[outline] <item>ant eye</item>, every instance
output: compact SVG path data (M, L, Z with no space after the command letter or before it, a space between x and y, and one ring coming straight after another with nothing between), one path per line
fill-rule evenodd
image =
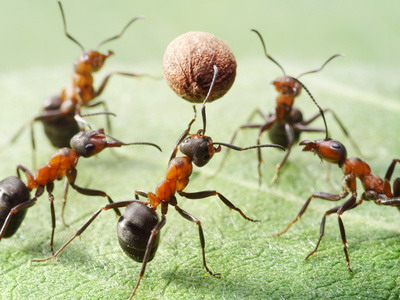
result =
M338 144L332 144L331 147L335 149L341 149L341 146Z
M286 85L282 87L282 93L287 94L292 94L293 92L293 90L291 86Z
M97 57L93 57L91 63L93 66L93 67L97 67L99 64L99 59Z
M86 150L91 151L96 147L92 144L87 144L85 147Z
M182 142L185 143L189 142L191 138L189 137L188 137Z
M209 161L211 157L208 153L207 155L205 155L203 159L205 160L203 161Z

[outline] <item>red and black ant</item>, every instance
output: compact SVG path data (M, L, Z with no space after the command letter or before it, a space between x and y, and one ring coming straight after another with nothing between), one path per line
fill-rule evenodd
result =
M107 107L105 102L101 101L94 103L92 101L101 95L106 87L112 75L119 75L135 77L151 76L147 75L123 72L113 72L107 75L103 80L98 89L94 89L93 82L94 80L92 74L100 70L108 58L114 54L112 50L104 54L94 50L86 51L82 44L69 34L67 30L66 20L61 2L58 2L61 13L65 35L72 41L82 49L82 53L76 61L74 65L74 73L71 87L64 89L58 94L49 99L40 115L34 118L21 128L12 139L12 143L17 139L27 125L31 125L31 136L33 149L35 149L35 143L33 131L33 123L40 120L43 124L45 133L53 146L57 148L68 147L72 137L79 132L81 127L76 118L80 113L81 107L93 107L102 105L107 112ZM127 23L120 33L109 38L99 43L96 49L100 48L101 46L122 36L129 26L137 20L142 19L142 17L135 17ZM111 129L111 123L107 116L107 125L109 132Z
M344 145L338 141L329 138L328 131L325 122L326 132L326 138L313 142L306 140L301 142L300 145L304 146L303 151L309 151L318 155L321 159L333 164L339 165L345 175L342 181L343 193L339 194L334 194L323 192L314 193L310 196L302 207L297 215L282 232L275 235L280 236L286 233L294 223L301 219L313 198L316 198L331 201L338 201L350 195L350 197L344 203L325 212L320 225L320 236L314 250L306 256L307 261L318 249L321 241L324 235L326 218L329 215L336 213L338 217L338 222L344 250L348 271L352 273L347 247L347 242L345 228L341 216L345 212L355 208L361 204L365 200L371 200L380 205L394 206L400 209L400 176L394 180L392 190L390 182L396 163L400 162L400 159L393 159L387 171L384 179L372 173L369 165L358 157L348 158L346 149ZM357 192L356 179L360 180L364 190L360 198L357 201Z
M34 205L39 197L47 190L51 213L52 227L50 245L52 253L54 253L53 244L56 221L54 206L54 197L52 193L54 188L54 181L67 177L67 183L78 192L84 195L106 197L110 203L114 203L110 196L103 191L83 188L75 184L77 176L77 171L76 166L80 157L91 157L102 151L106 148L127 146L130 145L149 145L161 150L156 144L144 142L129 143L125 143L105 134L103 129L98 130L81 131L71 139L71 148L61 148L52 156L47 164L37 169L35 176L25 167L21 165L17 165L17 173L20 178L20 171L23 171L27 179L27 185L23 184L22 181L14 177L8 178L0 182L0 186L1 198L3 203L0 207L0 219L1 223L0 240L4 237L12 236L19 227L26 212L25 210ZM64 201L62 209L62 217L64 222L64 212L66 197L66 190L64 196ZM36 189L34 198L30 199L29 192ZM121 215L117 207L115 209L116 215ZM112 141L107 141L107 136Z
M308 119L304 121L302 112L297 108L293 106L295 98L300 94L302 87L294 78L287 75L283 67L273 58L267 52L265 43L260 33L256 30L252 29L259 37L264 50L265 56L279 67L283 73L283 77L281 77L272 82L276 90L279 94L276 100L276 106L274 110L267 115L259 108L254 111L249 117L249 121L257 114L263 119L263 123L247 123L237 128L229 142L233 143L239 131L245 129L258 129L257 144L260 144L260 140L263 133L267 131L270 139L273 143L278 144L286 148L286 154L276 166L276 171L271 181L271 185L277 180L281 169L290 154L292 147L299 139L301 132L323 132L324 129L310 127L309 124L313 122L320 117L320 113L317 113ZM330 112L344 133L350 140L353 146L358 150L357 146L340 120L335 112L331 109L324 109L324 112ZM320 71L332 60L337 57L342 56L341 54L335 54L328 59L320 68L303 73L297 76L297 79L307 74L315 73ZM259 185L261 185L262 177L262 172L261 168L262 158L261 151L258 151L258 163ZM221 170L227 158L229 151L227 151L221 163L217 173Z
M198 130L196 134L189 134L192 125L196 119L196 110L194 106L195 116L189 123L188 127L178 139L170 157L165 177L157 187L155 193L136 189L135 194L136 200L124 201L106 205L96 211L90 219L76 232L74 236L61 247L53 256L40 260L33 261L42 262L55 258L77 237L87 228L102 211L122 207L127 207L118 222L117 230L120 246L128 256L134 260L142 263L141 269L138 280L130 298L134 296L144 275L147 263L152 260L159 244L159 232L165 224L169 205L173 206L182 217L196 224L198 228L202 254L203 266L211 276L220 276L220 274L212 272L206 263L205 250L205 241L201 221L178 206L176 194L189 199L199 199L216 196L228 207L236 211L245 219L252 222L260 222L248 217L244 212L216 190L211 190L192 193L184 192L188 184L192 172L193 164L199 167L206 165L216 153L221 152L221 146L240 151L258 148L273 147L284 150L281 145L268 144L252 146L244 148L230 144L215 142L210 137L205 135L206 129L206 122L205 105L211 93L218 71L214 64L214 74L208 94L203 103L202 109L203 129ZM161 205L161 220L159 221L156 210ZM176 157L179 148L185 156ZM146 197L148 201L139 201L139 196Z

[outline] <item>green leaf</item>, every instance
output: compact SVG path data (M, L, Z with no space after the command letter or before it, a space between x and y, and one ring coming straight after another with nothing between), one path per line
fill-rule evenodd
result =
M207 105L208 132L215 141L228 142L234 130L245 122L251 112L258 107L267 112L274 107L276 94L269 82L281 75L279 69L264 58L258 38L248 30L255 27L264 35L268 50L285 68L288 73L295 75L318 66L332 54L341 52L347 55L330 63L322 73L304 77L304 82L322 106L333 108L339 115L362 150L363 156L377 175L383 176L392 158L399 158L400 141L398 137L400 104L398 98L399 3L392 0L375 4L362 1L308 2L290 1L253 1L249 2L213 1L174 1L137 3L130 1L74 1L63 1L70 33L88 47L116 33L135 15L146 15L146 20L136 22L121 39L106 45L117 53L95 78L97 84L110 71L117 70L160 75L163 52L169 41L185 31L200 30L215 33L230 44L238 60L238 76L232 90L222 99ZM247 222L214 197L196 201L178 198L180 206L201 220L205 233L207 262L212 271L222 273L222 278L211 278L202 267L197 227L170 209L157 255L148 265L137 295L137 299L309 299L322 298L361 299L398 299L400 292L400 273L399 210L367 202L343 215L354 275L347 272L336 216L328 217L325 236L318 253L305 263L304 258L313 248L318 238L319 223L324 212L335 205L331 202L313 200L303 218L284 236L275 239L272 234L281 231L297 213L308 196L317 191L339 192L343 175L337 167L320 164L319 159L295 146L276 186L269 187L268 183L283 153L273 149L264 150L264 184L258 189L256 153L252 151L231 153L223 170L217 177L210 177L220 165L221 153L202 169L195 168L187 192L216 189L250 216L262 220L261 225ZM0 241L0 299L124 299L129 297L138 277L140 266L121 251L116 238L116 217L112 211L102 213L85 232L60 255L58 261L30 265L29 260L48 256L51 219L47 197L43 195L29 211L20 229L13 237ZM39 113L44 100L70 83L72 63L80 50L63 36L60 16L56 2L38 0L26 1L0 2L0 27L2 31L2 46L0 50L0 97L2 106L0 139L5 145L0 148L0 179L14 174L17 163L32 167L28 130L13 146L6 143L22 124ZM115 150L117 156L106 150L95 158L79 160L77 184L106 191L116 201L133 199L135 188L153 191L163 177L172 148L193 115L191 105L175 96L163 81L114 77L102 97L117 117L113 119L113 135L124 141L146 141L158 143L164 149L161 154L149 147L134 146ZM56 182L55 189L57 223L55 248L66 242L93 212L106 203L105 199L82 196L71 189L66 212L68 227L63 226L60 217L63 182ZM46 163L54 151L44 136L41 124L35 124L39 165ZM304 93L296 102L306 117L316 113L316 108ZM255 144L257 132L248 129L239 134L237 144L243 146ZM327 116L331 135L349 145L332 117ZM92 117L90 121L95 128L106 126L102 117ZM303 134L302 139L323 138L318 134ZM349 156L358 155L348 145ZM199 119L194 128L202 127ZM266 134L262 142L269 142ZM323 126L319 120L314 126Z

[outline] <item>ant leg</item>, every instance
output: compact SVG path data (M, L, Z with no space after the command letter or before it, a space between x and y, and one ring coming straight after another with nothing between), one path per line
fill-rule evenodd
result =
M36 153L35 149L36 149L35 145L34 126L35 119L33 119L29 121L21 126L21 127L14 135L10 140L8 143L9 144L14 144L18 139L24 131L26 127L30 126L31 144L32 152L31 156L32 154L31 160L32 158L32 168L35 169L36 169L36 157L35 153Z
M290 229L293 224L300 220L302 216L305 212L309 205L312 199L315 198L331 201L338 201L342 199L348 195L348 191L341 194L333 194L321 192L317 192L319 193L312 194L306 201L295 218L291 221L283 231L273 235L277 237L278 237L284 234Z
M11 143L15 143L23 132L27 126L31 126L35 120L33 119L29 121L21 126L20 130L19 128L18 130L11 139L10 142Z
M319 247L321 241L324 235L326 219L326 215L327 216L333 213L336 213L340 207L341 206L339 206L327 211L326 211L321 221L320 226L320 236L318 240L314 250L308 254L305 260L309 260L309 256L310 257L315 253L316 253Z
M158 197L153 193L142 190L136 190L135 193L135 199L139 200L139 196L141 196L148 199L148 201L142 202L148 205L150 204L150 207L155 210L159 204L162 204ZM164 205L163 207L162 205L162 213L165 215L168 209L168 205ZM169 205L173 201L172 196L170 200L169 198ZM176 203L176 198L175 201Z
M67 178L64 183L64 191L62 207L61 214L62 221L64 226L69 227L65 221L65 209L67 202L68 191L69 185Z
M32 161L32 168L35 169L36 169L36 154L35 156L36 151L34 131L34 125L35 119L33 119L29 121L21 126L21 127L15 134L11 139L8 144L14 144L18 139L21 135L27 126L31 127L30 128L31 150L32 149L31 157Z
M96 211L79 229L73 236L73 237L64 244L56 253L49 257L42 259L31 260L31 262L42 262L50 260L55 258L71 243L74 239L82 234L96 218L101 212L106 210L113 209L120 207L125 207L134 202L136 202L136 200L131 200L127 201L123 201L105 205Z
M31 207L36 204L37 199L36 197L32 199L23 203L19 204L12 208L8 214L0 231L0 242L5 235L13 216L19 212L30 207Z
M135 77L139 78L142 77L146 77L156 79L158 79L159 78L148 74L142 74L123 72L113 72L109 74L103 79L103 80L100 86L96 92L95 93L95 97L97 97L101 95L108 83L112 75L120 75L124 76Z
M176 205L175 204L175 208L182 217L196 224L198 227L200 241L202 254L203 266L210 275L219 277L222 274L218 273L213 273L208 267L206 262L205 249L205 240L203 231L201 223L201 221L196 218Z
M325 129L318 128L314 128L310 127L300 124L294 124L293 127L296 130L303 132L325 132Z
M135 198L138 199L140 198L137 196L141 196L147 198L148 198L148 196L149 192L142 190L135 190Z
M381 199L376 200L377 203L381 205L394 206L399 208L400 210L400 197L395 197L397 198Z
M139 195L140 196L147 198L148 198L148 192L143 190L135 190L135 198L138 199L139 199Z
M68 181L72 188L76 190L78 192L85 195L92 196L97 196L106 197L108 200L110 204L114 203L110 196L106 193L104 191L91 189L83 188L76 185L75 182L77 174L77 172L76 168L73 168L67 175ZM117 215L117 216L121 216L121 214L118 208L116 207L115 206L114 210Z
M65 117L66 116L71 115L71 113L69 109L62 110L56 109L58 110L54 110L44 111L38 116L33 119L33 121L42 121L51 118Z
M286 161L291 152L291 149L294 143L295 139L294 127L289 124L285 124L285 131L287 136L288 142L288 144L285 155L284 156L280 162L275 166L276 171L270 183L271 185L275 183L277 180L278 179L280 170Z
M395 165L400 162L400 159L393 159L392 162L388 168L388 169L385 175L385 180L390 181L393 173L394 171Z
M258 108L254 110L249 116L247 120L247 122L249 122L253 119L255 115L258 115L266 121L271 117L267 115L259 108Z
M344 225L341 216L345 211L352 209L356 207L362 203L362 199L358 202L356 202L356 197L352 197L344 203L340 208L337 213L338 215L338 220L343 246L343 248L345 255L348 270L351 274L353 272L350 266L350 261L347 249L347 240Z
M149 259L151 251L152 248L155 240L160 231L165 224L166 222L166 218L164 213L163 215L162 213L160 222L152 229L150 237L147 244L146 249L143 260L141 269L140 271L138 280L134 289L131 294L129 299L132 299L135 294L144 275L147 263Z
M18 178L21 178L20 174L20 170L24 173L28 182L27 181L27 186L29 186L34 183L35 179L34 180L34 176L27 168L20 164L18 164L16 169Z
M36 146L34 130L34 123L31 123L30 126L31 143L32 151L32 158L31 156L32 161L32 165L33 169L36 169L37 162L36 155Z
M261 144L260 139L263 132L267 130L273 125L276 120L275 116L274 118L269 119L265 124L260 127L257 139L257 146L259 146ZM261 148L257 148L258 167L259 183L259 187L261 186L262 180L262 169L261 171L262 157Z
M350 198L340 206L338 206L325 212L325 213L321 221L320 228L320 236L318 240L314 250L308 254L305 260L309 260L310 257L317 252L321 241L324 235L326 219L327 216L333 213L338 213L338 221L343 245L343 249L346 257L347 267L349 272L353 272L350 266L350 262L348 253L347 248L347 242L344 225L341 216L345 211L352 209L356 207L362 203L362 200L356 203L356 197L353 196Z
M400 177L396 179L393 186L394 194L393 192L394 197L389 198L384 195L380 194L375 194L376 198L375 200L376 204L383 205L398 207L400 210Z
M390 183L390 181L394 171L394 169L397 163L400 162L400 159L393 159L392 162L388 168L384 179L384 194L388 197L396 196L400 196L400 192L398 189L398 183L395 182L398 181L398 177L393 184L393 195L392 193ZM380 204L382 203L377 203Z
M109 109L107 103L103 101L101 101L91 104L85 106L90 108L98 106L102 106L102 107L106 113L110 112L109 111ZM106 122L107 131L110 135L114 135L112 133L112 127L110 115L108 114L105 114Z
M400 177L399 177L395 179L393 183L393 194L395 197L399 197L400 195Z
M183 197L190 199L200 199L212 196L218 196L221 201L227 206L231 209L235 210L236 211L245 219L252 222L260 222L260 220L258 220L252 219L246 216L242 211L242 210L237 207L220 193L214 190L210 190L208 191L203 191L191 193L187 193L182 191L178 191L178 194Z
M51 217L52 227L50 243L51 253L54 254L54 246L53 248L54 237L56 225L56 221L54 205L54 197L52 193L52 192L54 188L54 182L53 182L46 184L46 188L48 193L48 197L50 205Z

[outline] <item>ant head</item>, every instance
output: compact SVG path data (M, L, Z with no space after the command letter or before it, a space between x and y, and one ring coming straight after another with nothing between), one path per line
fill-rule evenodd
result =
M108 51L108 53L104 54L94 50L90 51L88 51L83 53L78 59L75 63L75 64L74 68L76 73L81 74L96 72L101 69L104 64L106 59L115 53L111 52L113 51Z
M106 136L103 129L98 130L82 131L77 134L73 136L70 142L71 148L75 150L79 156L90 157L100 152L107 147L108 143L106 140Z
M282 77L281 77L271 83L275 86L275 87L277 91L285 96L289 96L296 97L301 91L301 85L295 80L291 77L286 76Z
M347 152L345 146L341 143L335 140L329 139L320 139L313 142L307 140L300 143L300 145L305 146L302 151L310 151L318 155L322 159L328 162L341 165L347 158Z
M202 130L199 130L198 133L187 137L180 145L180 151L184 154L189 157L189 158L196 166L201 167L207 164L211 159L215 153L221 151L221 145L215 148L211 137L204 136Z
M91 51L85 52L85 49L82 44L67 31L67 25L63 7L60 1L58 1L59 8L61 13L63 23L63 27L65 35L81 49L83 53L75 64L75 72L80 74L85 73L89 73L98 71L103 66L104 62L109 56L113 55L113 51L108 51L108 53L104 55L96 51ZM120 33L113 36L99 43L96 49L109 42L117 39L121 37L131 24L135 22L136 20L143 19L143 17L139 16L130 20L125 26Z

